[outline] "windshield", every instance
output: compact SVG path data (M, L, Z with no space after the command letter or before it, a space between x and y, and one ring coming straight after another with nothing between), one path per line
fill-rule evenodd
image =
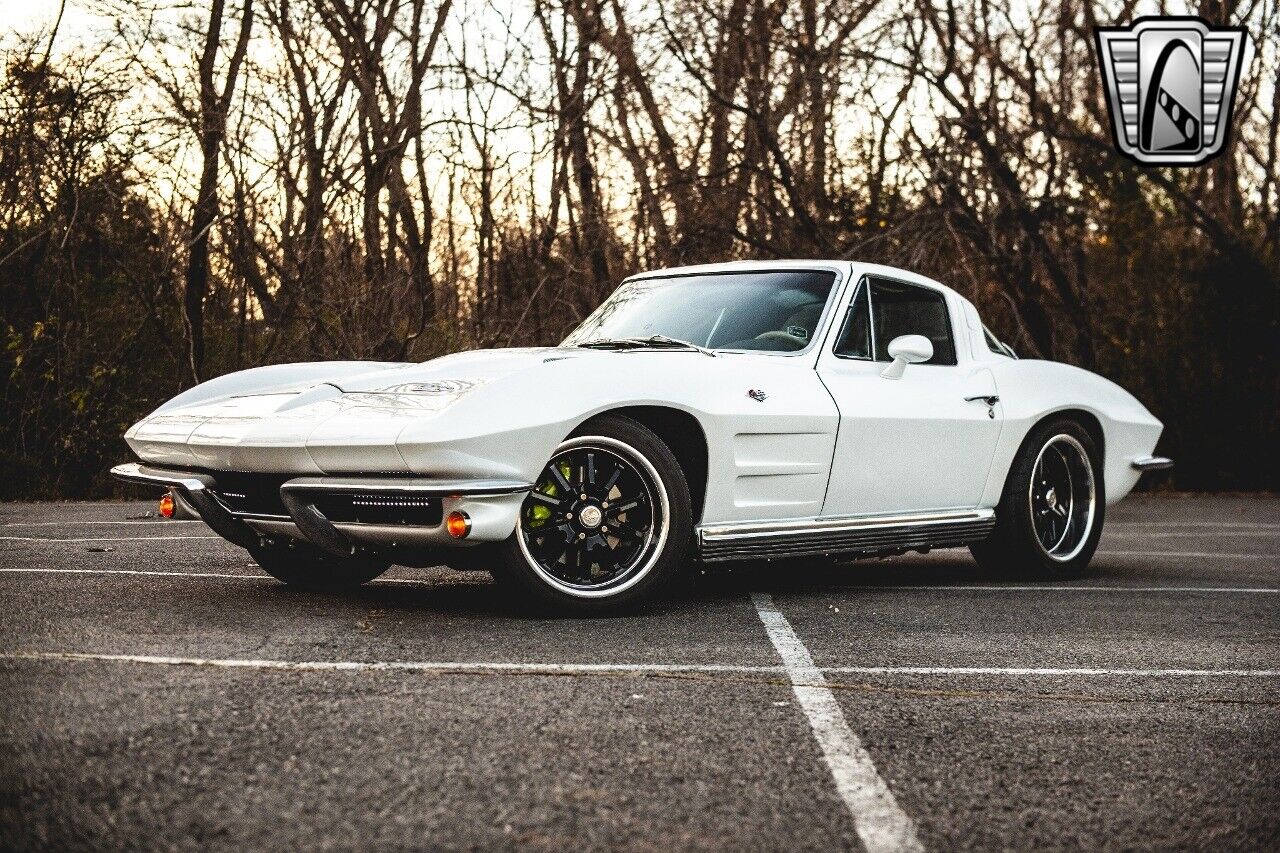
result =
M603 339L648 338L659 335L712 349L729 350L796 351L809 347L836 279L835 273L822 271L780 271L704 274L642 279L625 283L562 343L569 347Z

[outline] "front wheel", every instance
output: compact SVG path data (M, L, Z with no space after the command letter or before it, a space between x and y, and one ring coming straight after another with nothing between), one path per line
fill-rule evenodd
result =
M358 586L379 576L389 568L390 563L365 556L337 557L327 554L309 543L289 542L257 546L249 549L249 553L256 563L269 574L286 584L302 588L332 590Z
M556 448L522 506L515 532L499 549L494 575L502 585L561 611L602 614L652 596L677 573L691 537L692 526L689 488L674 454L660 438L638 422L611 414L591 421Z
M1105 513L1105 504L1100 453L1093 439L1077 421L1060 418L1038 426L1030 433L1014 460L997 511L997 525L988 539L969 547L981 567L1002 576L1026 575L1049 579L1076 578L1084 572L1099 544Z

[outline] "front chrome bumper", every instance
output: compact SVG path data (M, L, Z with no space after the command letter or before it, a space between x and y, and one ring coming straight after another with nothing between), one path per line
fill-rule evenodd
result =
M1173 460L1165 457L1153 456L1143 456L1131 460L1131 467L1141 472L1170 469L1174 466Z
M111 474L116 478L128 482L171 489L188 505L197 512L205 523L219 535L235 544L245 547L255 544L259 537L241 520L235 517L218 499L212 490L215 484L213 478L203 474L170 470L134 463L112 467Z
M334 555L348 555L361 548L380 549L423 548L466 545L505 539L514 529L519 508L534 484L503 479L463 480L414 477L371 477L355 476L299 477L282 481L278 494L284 513L237 510L219 495L218 474L168 469L131 462L111 469L112 476L128 482L171 489L191 506L216 533L235 544L248 548L263 540L283 536L305 540ZM358 495L388 501L434 499L440 502L439 523L428 524L346 522L330 520L318 505L327 498ZM444 529L444 519L455 510L467 513L472 525L466 540L452 539Z

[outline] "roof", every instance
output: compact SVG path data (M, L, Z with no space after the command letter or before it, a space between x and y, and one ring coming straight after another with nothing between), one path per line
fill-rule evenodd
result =
M935 280L903 268L865 262L836 259L781 259L777 260L739 260L727 262L662 268L643 272L631 276L626 280L631 280L674 275L707 274L749 271L818 269L829 268L844 271L852 264L854 275L875 274L908 282L931 286L964 298L952 288Z

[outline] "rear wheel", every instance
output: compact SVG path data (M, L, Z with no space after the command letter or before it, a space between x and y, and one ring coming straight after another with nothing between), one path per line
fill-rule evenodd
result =
M269 574L288 585L313 589L340 589L358 586L377 577L387 570L390 563L365 556L337 557L327 554L309 543L289 542L257 546L249 549L250 554L258 565Z
M691 536L691 512L688 486L672 451L648 428L622 416L601 416L557 447L522 506L516 530L499 550L494 575L501 585L558 610L596 614L631 604L653 595L677 573Z
M1088 432L1075 420L1059 419L1035 427L1015 457L997 513L997 525L988 539L970 546L970 550L983 568L1003 576L1019 575L1055 579L1077 578L1087 567L1097 547L1104 522L1105 506L1100 453Z

